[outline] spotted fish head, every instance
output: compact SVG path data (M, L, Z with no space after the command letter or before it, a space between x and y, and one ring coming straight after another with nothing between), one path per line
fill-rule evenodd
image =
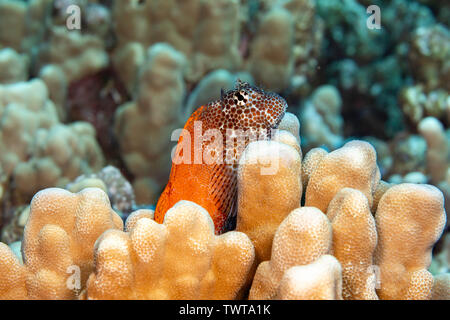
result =
M216 120L216 127L220 129L264 129L269 130L277 127L285 113L287 106L286 101L280 96L275 93L269 93L264 91L245 82L238 80L235 88L227 92L222 92L221 99L212 103L214 106L220 106L216 112L221 115L214 115Z

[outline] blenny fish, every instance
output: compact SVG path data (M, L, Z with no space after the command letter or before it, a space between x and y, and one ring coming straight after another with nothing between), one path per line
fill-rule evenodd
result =
M201 206L207 210L213 220L216 234L234 229L236 221L237 205L237 172L239 157L248 143L253 140L270 139L271 130L277 128L286 111L287 105L286 101L277 94L264 91L247 83L238 80L234 89L227 92L222 91L220 99L200 107L190 116L178 141L172 161L172 166L169 181L158 202L155 211L155 221L162 223L166 212L180 200L189 200ZM210 138L205 137L199 142L197 138L199 125L203 132L216 132ZM210 155L209 161L199 160L199 155Z

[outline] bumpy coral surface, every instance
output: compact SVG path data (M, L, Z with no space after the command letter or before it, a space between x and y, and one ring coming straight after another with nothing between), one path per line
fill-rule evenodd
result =
M446 222L446 215L444 210L442 193L435 187L428 185L402 184L391 187L387 190L379 202L376 215L376 222L379 239L375 254L375 264L379 266L381 274L381 288L377 291L380 299L430 299L432 295L433 277L427 270L431 262L431 248L441 234Z
M165 178L170 168L170 155L171 145L166 143L170 138L173 131L181 125L183 119L181 115L182 101L184 97L185 87L183 80L184 55L166 44L157 44L149 48L146 63L139 75L139 83L138 94L135 101L127 103L121 106L116 113L115 122L115 132L120 146L123 159L130 172L136 176L138 180L148 178L159 182ZM155 195L149 194L145 202L155 198ZM152 192L157 195L158 190Z
M249 298L292 299L449 299L450 229L445 217L450 208L450 4L441 0L31 0L0 0L0 235L0 299L167 299ZM227 128L237 122L253 133L266 118L265 129L279 129L231 155L233 165L210 171L187 165L177 179L170 179L165 193L176 145L182 125L198 116L195 109L223 99L200 120ZM278 101L282 99L283 113L260 112L251 122L245 112L238 116L234 104L243 104L243 94L229 97L235 83L246 83ZM283 114L288 103L290 113Z
M121 213L129 213L135 208L135 197L133 189L131 185L121 173L120 170L112 166L107 166L100 170L99 172L87 175L82 175L78 177L71 183L66 186L67 189L72 192L78 192L89 187L98 187L107 193L113 208L114 209Z
M377 242L377 235L375 221L372 215L367 198L361 192L354 189L344 188L339 191L330 203L327 212L327 216L332 224L333 234L333 242L332 253L338 260L342 266L343 294L344 299L367 300L371 300L378 299L375 290L377 280L373 260L373 255Z
M24 265L22 266L9 249L1 242L2 255L0 259L2 277L4 275L7 282L11 284L15 283L15 289L11 291L10 285L2 281L2 298L23 299L72 299L76 298L85 285L87 277L93 269L93 250L95 241L107 229L123 229L123 223L119 216L111 209L107 195L98 188L87 188L76 194L71 193L63 189L51 188L37 193L32 200L30 207L30 214L26 225L22 247Z
M127 222L128 232L108 231L99 238L95 248L95 269L88 281L86 295L88 299L228 299L237 298L240 290L245 283L247 274L254 260L254 248L248 237L241 232L231 232L218 236L214 235L214 226L208 212L196 204L182 200L168 211L162 225L141 214L131 227Z
M324 156L317 164L315 170L311 173L305 195L305 205L316 207L325 212L330 202L339 190L345 187L353 188L362 191L369 201L369 207L373 202L373 193L377 185L380 178L380 173L376 163L376 152L370 144L360 141L347 142L343 147L332 152Z
M296 266L289 269L282 278L277 294L276 299L285 300L342 300L341 292L342 288L342 284L341 267L338 261L332 255L324 255L314 262L306 265Z
M48 96L48 91L43 81L36 79L28 82L20 82L0 87L0 161L5 175L14 181L17 192L21 197L29 198L40 189L55 186L62 186L82 173L88 173L92 170L100 169L103 164L103 155L95 139L95 131L90 124L83 122L77 122L66 125L59 122L55 106Z
M236 229L247 234L254 243L257 261L269 260L274 235L278 226L291 211L299 207L302 191L302 186L300 177L301 167L301 158L296 150L289 146L278 142L269 142L262 141L251 143L241 157L238 178L238 216ZM269 171L272 167L274 174ZM268 174L262 174L266 170Z
M319 209L312 207L303 207L292 212L286 217L276 231L273 241L271 259L260 264L256 272L249 295L249 299L273 299L276 295L283 277L289 277L293 275L285 275L290 268L300 265L306 265L315 261L321 256L329 253L331 248L332 234L332 228L330 223L326 217Z

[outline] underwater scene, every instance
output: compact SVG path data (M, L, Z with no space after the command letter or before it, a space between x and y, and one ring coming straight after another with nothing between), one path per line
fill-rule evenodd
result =
M445 212L450 212L450 0L0 0L0 300L450 300L450 223Z

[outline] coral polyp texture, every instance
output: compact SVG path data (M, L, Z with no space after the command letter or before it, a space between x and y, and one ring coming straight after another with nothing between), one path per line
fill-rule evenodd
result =
M295 149L288 145L273 141L261 141L251 143L245 151L240 160L240 166L238 174L238 215L236 229L247 234L254 243L257 261L269 260L274 235L277 227L291 211L299 207L302 193L301 174L301 157ZM265 169L268 174L263 174Z
M0 161L4 174L15 183L15 192L20 196L29 197L43 188L55 186L61 187L79 175L100 169L104 163L103 154L95 138L95 129L87 122L75 122L67 125L60 122L53 102L49 99L47 87L42 80L36 79L26 82L22 82L6 85L0 85Z
M350 141L341 148L327 154L323 158L315 157L317 163L309 178L305 196L305 205L316 207L326 213L330 202L340 189L347 187L359 190L365 195L369 202L369 206L372 206L373 200L373 194L380 178L380 173L376 161L376 153L373 147L368 143L360 141Z
M428 271L431 261L431 248L441 235L446 222L446 216L443 205L444 200L442 194L437 188L427 185L402 184L392 187L387 190L379 202L376 214L376 221L379 238L375 254L375 264L379 266L381 287L378 293L381 299L431 299L434 280L432 274Z
M263 261L258 267L252 285L249 296L250 299L271 299L275 298L279 290L284 291L279 294L285 295L289 295L286 288L280 289L281 283L284 276L288 278L293 276L285 274L292 268L301 265L307 265L314 262L320 257L330 252L332 236L332 230L330 222L327 218L319 209L312 207L303 207L292 212L285 218L279 226L274 236L270 261ZM314 286L319 290L321 280L328 281L323 279L318 279ZM299 281L296 285L303 286L303 282ZM311 290L311 288L301 288L306 291ZM291 287L291 290L296 290L296 287ZM328 269L331 273L333 268ZM301 294L293 292L292 294ZM315 294L310 293L312 297Z
M185 93L185 85L183 81L183 67L185 58L183 54L177 51L167 44L156 44L149 48L146 61L139 74L139 85L136 100L123 105L117 110L115 120L115 132L125 164L130 172L136 176L136 185L146 186L147 199L145 201L156 201L155 196L161 190L151 190L152 181L159 183L166 178L166 172L170 167L170 157L171 145L167 143L173 131L181 126L183 121L182 110L182 103ZM157 171L153 170L154 166L160 169ZM149 182L139 184L140 180Z
M374 151L366 142L354 141L331 153L313 149L306 154L303 167L297 148L298 140L291 132L281 130L286 134L273 136L274 140L253 142L248 145L241 158L238 177L239 194L237 231L229 231L217 236L209 212L194 202L180 201L168 210L161 224L154 221L154 211L149 209L137 209L127 219L124 231L122 221L112 209L107 194L99 188L86 188L75 194L62 189L47 189L36 194L32 201L22 243L23 265L10 248L2 244L3 255L0 264L4 269L1 286L4 298L37 299L240 299L426 299L446 297L449 288L446 274L434 275L428 271L431 261L431 249L441 235L446 222L443 195L436 187L422 184L407 184L391 185L379 180ZM301 206L303 177L310 177L306 184L305 198L317 189L311 188L325 178L328 170L331 182L323 181L313 204ZM80 277L77 289L69 289L67 268L79 266ZM297 128L289 113L284 121L286 128ZM275 163L278 170L269 174L260 173L272 169ZM347 172L351 180L345 180L342 174ZM355 162L346 161L349 153ZM20 283L12 290L13 283Z
M333 232L333 242L332 253L339 261L342 267L343 295L344 299L363 300L376 300L377 296L375 291L377 279L373 269L374 268L373 255L377 242L377 235L375 221L372 215L367 198L358 190L347 188L343 188L336 195L330 203L327 212L327 216L330 220Z
M342 284L341 267L338 261L332 255L323 255L313 263L305 265L301 265L290 268L284 274L277 292L276 299L285 300L342 300Z
M94 244L99 236L105 231L111 229L123 229L123 223L119 216L111 209L107 195L101 190L97 188L87 188L75 194L63 189L51 188L39 192L34 196L30 206L30 213L25 229L22 250L24 264L20 267L20 262L12 255L12 251L2 243L2 251L6 254L1 257L2 273L13 273L8 281L15 283L16 290L11 291L9 286L2 287L1 298L20 299L73 299L77 297L93 267L94 257L93 252ZM75 273L73 288L68 285L71 281L70 276Z
M252 242L244 233L234 231L218 236L214 235L214 225L207 211L194 203L187 201L180 201L167 212L163 224L159 224L144 214L140 214L131 226L127 223L128 232L111 230L104 233L98 240L95 247L95 267L87 283L86 295L88 299L232 299L238 297L254 259L254 250Z
M450 5L444 0L251 0L0 0L0 299L154 299L407 300L450 300L450 155Z

